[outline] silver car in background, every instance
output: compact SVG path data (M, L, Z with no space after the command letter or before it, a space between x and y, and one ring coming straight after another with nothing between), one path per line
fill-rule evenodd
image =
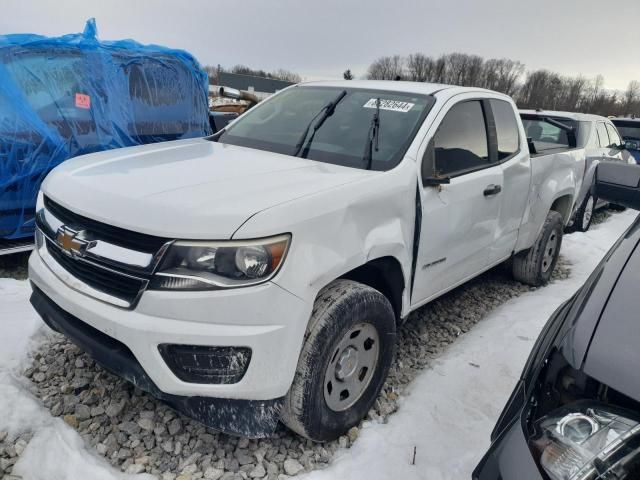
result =
M635 163L633 156L626 150L624 142L614 124L607 118L595 115L578 113L542 110L519 110L533 157L537 154L545 154L568 149L580 149L584 151L585 165L581 188L573 210L570 226L571 230L584 231L588 230L595 210L608 204L594 197L591 193L596 166L602 161L609 161L625 163Z

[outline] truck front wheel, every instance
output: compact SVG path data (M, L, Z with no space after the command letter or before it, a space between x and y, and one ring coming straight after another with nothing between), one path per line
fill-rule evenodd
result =
M281 417L283 423L298 434L315 441L333 440L346 432L362 420L373 405L384 383L391 365L395 349L396 327L394 311L388 299L377 290L354 281L340 279L331 283L321 291L315 302L308 330L300 356L293 384L285 399Z
M563 221L561 214L555 211L549 211L542 229L534 245L528 250L518 253L513 259L513 275L516 280L534 286L538 286L546 284L550 279L558 259L562 241Z

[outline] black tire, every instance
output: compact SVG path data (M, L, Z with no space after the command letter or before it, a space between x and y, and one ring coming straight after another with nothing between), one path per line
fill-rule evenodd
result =
M535 286L540 286L545 284L550 280L558 258L562 242L563 222L563 217L557 212L551 210L548 214L540 234L534 245L528 250L518 253L513 259L513 267L512 271L515 279L523 283ZM555 248L551 258L546 254L550 241L555 241Z
M626 207L621 205L615 204L608 204L608 208L613 211L620 212L625 211L626 209Z
M595 207L597 203L597 198L592 196L589 192L578 209L575 216L574 221L572 228L574 231L585 232L589 229L593 219L593 215L595 211ZM589 205L591 199L591 203L589 207Z
M396 325L394 311L388 299L377 290L354 281L340 279L331 283L320 292L315 302L307 333L292 386L287 394L281 414L281 421L294 432L313 441L326 441L336 439L361 421L372 407L384 384L395 353ZM325 376L334 363L340 343L350 331L365 324L373 326L378 336L377 361L366 385L353 405L342 411L336 411L328 406L325 396Z

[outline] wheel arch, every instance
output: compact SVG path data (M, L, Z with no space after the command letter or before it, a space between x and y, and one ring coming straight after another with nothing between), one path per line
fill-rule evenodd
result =
M549 210L555 211L561 214L563 218L564 225L567 225L571 218L572 214L574 200L573 195L569 194L565 194L558 197L554 200Z
M406 281L404 275L401 264L395 257L389 256L384 256L370 261L347 272L338 278L353 280L371 287L379 291L390 301L396 317L396 321L400 323L402 316L403 296L406 285Z

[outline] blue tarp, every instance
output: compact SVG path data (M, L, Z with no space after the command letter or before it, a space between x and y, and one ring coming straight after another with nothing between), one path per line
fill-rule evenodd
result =
M98 41L95 21L90 18L83 33L53 38L30 34L0 35L0 239L16 239L32 235L36 198L40 184L49 171L62 162L74 156L115 148L171 140L204 136L211 133L208 118L208 78L196 60L188 52L152 45L142 45L132 40Z

